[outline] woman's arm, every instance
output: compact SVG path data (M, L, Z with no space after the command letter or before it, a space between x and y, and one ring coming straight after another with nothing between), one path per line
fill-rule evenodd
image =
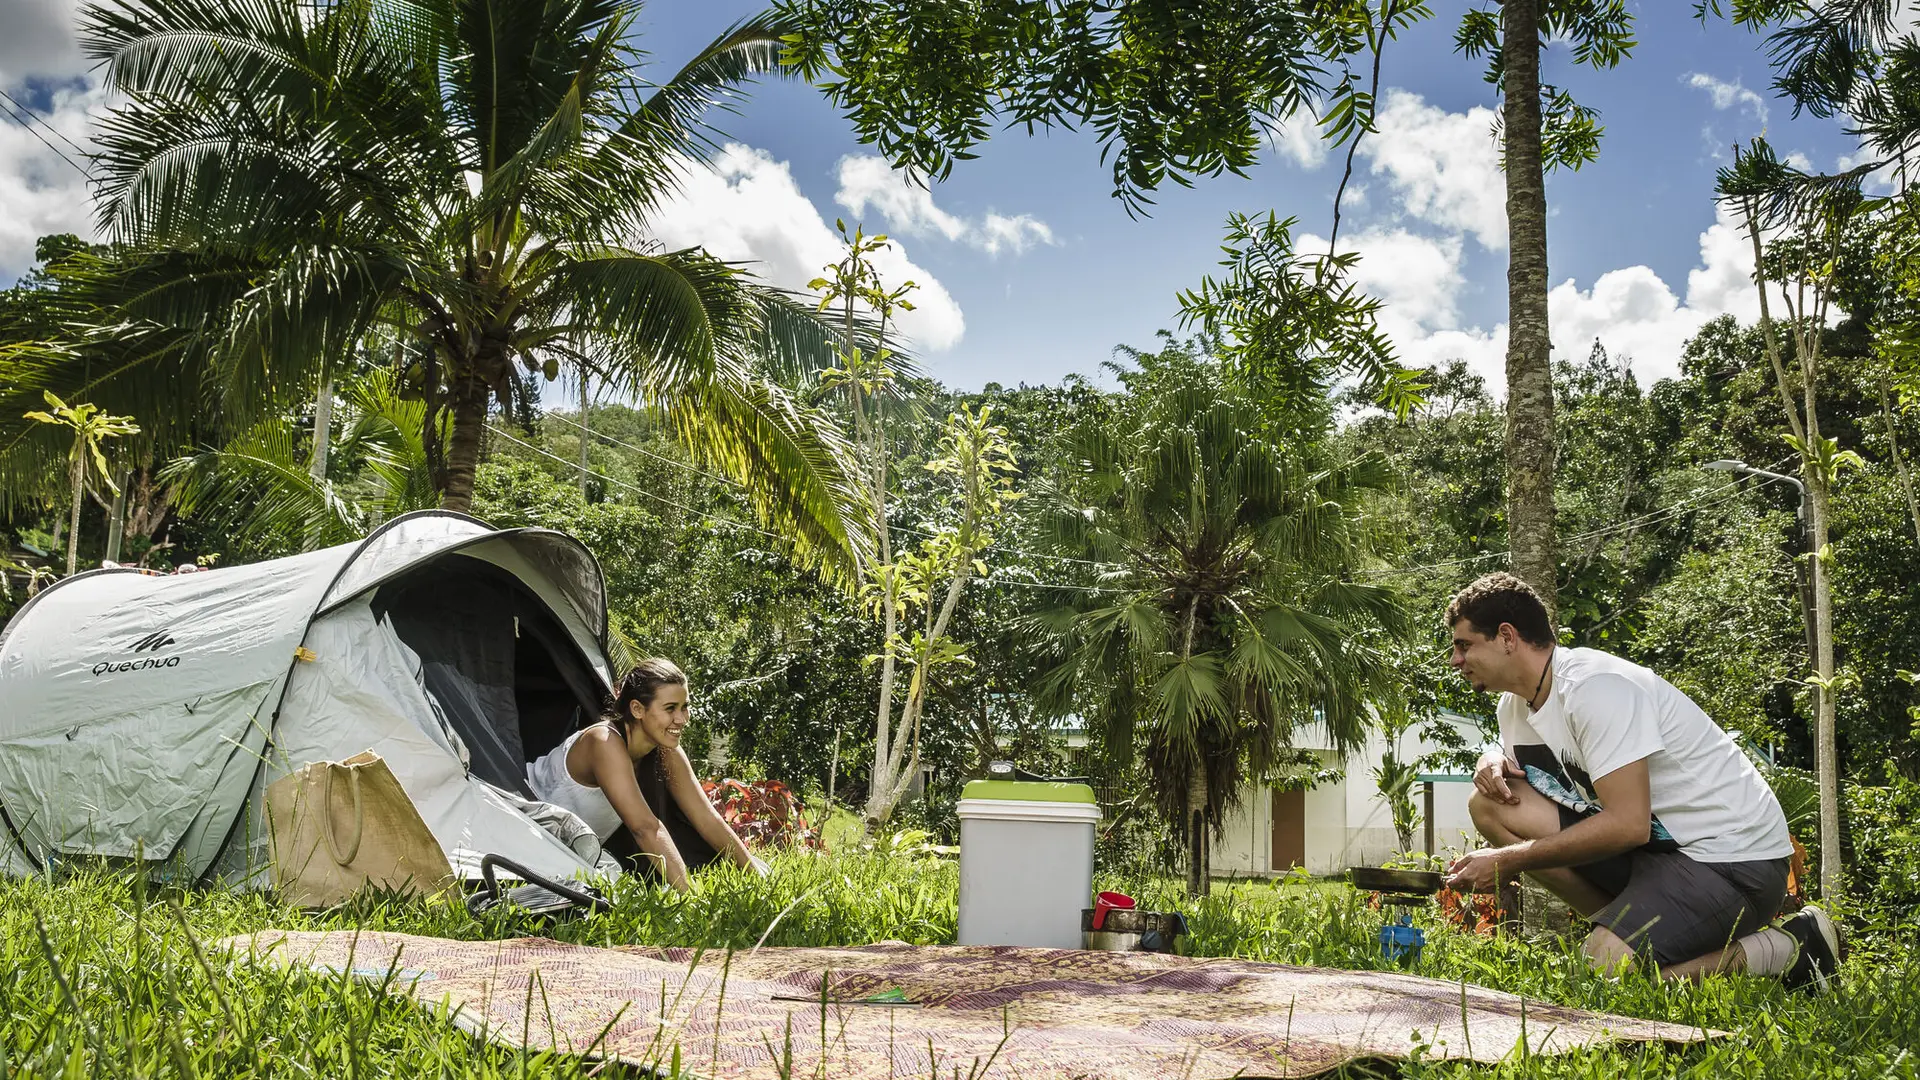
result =
M595 785L600 788L628 828L642 852L657 859L663 877L674 890L685 892L689 889L686 867L664 824L647 804L638 786L632 759L625 745L620 739L594 740L590 760Z
M683 749L675 748L659 750L667 769L669 788L688 820L698 832L716 851L725 853L735 864L765 872L765 865L751 854L744 843L713 807L702 788Z

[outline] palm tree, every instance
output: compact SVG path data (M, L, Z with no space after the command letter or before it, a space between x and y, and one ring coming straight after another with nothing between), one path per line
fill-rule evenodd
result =
M244 552L268 557L352 541L394 516L438 505L421 435L426 403L402 398L393 372L377 369L339 387L346 415L341 435L330 447L330 475L313 476L310 459L299 453L299 427L290 415L267 418L221 447L181 456L163 467L158 474L179 514L190 517Z
M94 404L80 403L70 406L50 391L43 394L50 411L30 411L24 414L25 420L72 432L68 463L70 489L70 512L66 574L70 576L76 573L79 523L83 498L87 492L90 464L97 470L102 482L117 495L120 491L112 479L112 471L101 448L104 440L137 434L140 430L131 417L110 415Z
M335 359L376 333L408 345L407 386L425 402L421 440L444 507L467 509L492 403L507 403L522 369L552 378L567 364L634 392L665 416L696 456L743 481L762 514L793 536L804 554L832 559L859 543L843 510L860 499L843 470L844 443L822 414L800 407L767 376L795 379L832 363L832 334L808 308L698 249L669 251L645 240L648 219L711 141L700 117L735 97L743 80L777 68L782 25L765 17L735 24L662 84L646 83L631 37L640 5L632 0L421 0L413 3L190 0L114 0L84 9L82 37L122 102L100 121L96 165L100 219L123 253L92 276L114 286L93 320L111 329L94 344L124 353L95 367L110 379L168 399L173 414L212 399L232 432L311 397ZM201 393L183 393L140 371L172 366Z
M1509 246L1506 458L1508 531L1512 570L1541 594L1550 613L1557 610L1558 546L1554 518L1555 427L1548 303L1547 202L1544 181L1540 87L1541 0L1505 0L1500 11L1503 71L1502 122Z
M1265 777L1286 761L1295 730L1320 723L1338 749L1355 749L1366 736L1370 703L1394 696L1379 635L1398 632L1402 619L1395 597L1379 587L1352 583L1346 576L1365 553L1353 499L1382 475L1372 459L1322 466L1308 445L1273 441L1260 403L1213 362L1174 345L1155 355L1130 352L1140 369L1118 373L1126 389L1104 422L1068 435L1071 472L1043 486L1049 529L1060 552L1104 564L1098 593L1041 618L1039 628L1061 660L1043 685L1047 707L1061 714L1077 706L1103 724L1108 755L1131 761L1136 746L1158 803L1188 847L1188 889L1197 896L1208 890L1209 838L1249 777Z

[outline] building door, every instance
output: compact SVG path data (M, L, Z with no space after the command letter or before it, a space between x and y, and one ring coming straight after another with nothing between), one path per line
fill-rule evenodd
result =
M1305 839L1304 788L1285 791L1274 791L1272 797L1271 857L1270 867L1273 871L1283 872L1293 867L1305 865Z

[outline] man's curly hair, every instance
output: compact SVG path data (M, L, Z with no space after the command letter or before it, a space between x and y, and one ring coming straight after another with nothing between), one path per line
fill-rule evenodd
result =
M1493 637L1503 623L1512 625L1522 640L1538 647L1550 647L1556 640L1545 604L1538 592L1524 581L1507 572L1494 572L1482 576L1457 593L1448 606L1443 620L1450 630L1464 619L1474 631L1485 637Z

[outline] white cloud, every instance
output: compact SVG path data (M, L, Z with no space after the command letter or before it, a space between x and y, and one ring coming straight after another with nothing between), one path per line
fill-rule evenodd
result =
M10 282L33 264L36 239L51 233L75 233L88 238L96 237L86 177L75 167L89 164L77 147L89 147L90 110L97 109L104 99L104 90L74 84L51 94L51 110L34 114L55 130L49 131L37 122L30 128L15 118L0 120L0 228L0 283ZM19 85L0 82L10 96L24 102L29 100Z
M1491 133L1496 115L1490 108L1477 107L1455 114L1427 104L1421 96L1404 90L1390 88L1375 119L1379 132L1360 143L1359 156L1368 159L1371 173L1385 177L1405 215L1452 232L1470 233L1488 250L1504 250L1506 243L1504 183Z
M905 174L892 169L883 158L863 155L843 157L839 164L839 185L836 201L856 216L866 214L870 206L883 217L888 233L922 237L937 236L951 242L961 242L993 256L1005 251L1020 255L1036 243L1051 245L1057 242L1049 226L1030 215L1009 216L990 211L976 221L955 216L936 205L931 190L910 181Z
M1730 211L1721 209L1714 224L1699 234L1700 263L1688 273L1684 302L1654 270L1642 264L1606 272L1585 289L1570 278L1553 287L1549 295L1549 322L1556 358L1581 358L1596 339L1616 358L1628 358L1643 385L1678 375L1683 344L1709 320L1727 313L1746 323L1758 319L1759 303L1752 281L1753 256L1750 241ZM1460 236L1435 239L1399 230L1391 233L1365 232L1354 238L1353 249L1363 253L1355 278L1362 288L1384 301L1379 323L1410 365L1423 366L1455 358L1465 359L1498 392L1503 387L1507 328L1503 322L1491 328L1459 326L1457 299L1466 282L1460 266Z
M14 89L30 78L62 79L77 76L86 71L88 64L80 51L75 33L79 0L13 0L5 5L4 33L0 33L0 86L19 97Z
M1768 120L1769 112L1766 101L1757 93L1745 87L1737 80L1731 83L1720 80L1704 73L1694 72L1685 76L1686 84L1692 88L1706 91L1709 95L1713 108L1720 111L1738 108L1747 110L1757 123L1764 126Z
M1380 133L1360 146L1373 174L1384 178L1392 197L1374 200L1379 207L1395 210L1343 239L1342 248L1360 253L1354 283L1383 303L1377 319L1405 362L1416 367L1462 358L1499 393L1504 385L1507 324L1466 325L1460 307L1471 286L1465 268L1465 239L1471 235L1483 250L1500 251L1505 248L1504 181L1491 135L1492 111L1481 107L1455 114L1429 105L1416 94L1390 89L1379 114ZM1683 344L1712 318L1728 313L1748 324L1758 318L1751 243L1733 215L1723 208L1698 238L1699 260L1686 277L1684 296L1646 264L1611 270L1584 286L1569 278L1549 290L1549 319L1556 358L1583 358L1597 338L1616 358L1627 357L1644 385L1678 374ZM1749 90L1701 78L1693 84L1727 98L1725 107L1765 107ZM1301 236L1299 250L1325 249L1324 237Z
M1278 153L1298 166L1310 170L1316 170L1324 164L1328 156L1328 146L1311 114L1297 113L1293 117L1273 123L1268 128L1269 141Z
M1353 272L1353 282L1361 291L1383 302L1382 320L1392 327L1452 328L1457 324L1457 298L1466 283L1462 271L1462 240L1458 235L1435 238L1417 234L1403 228L1383 229L1375 228L1344 236L1339 250L1359 253L1361 257ZM1324 237L1304 233L1296 239L1296 250L1305 253L1324 251L1328 243Z
M1862 189L1873 195L1890 195L1898 188L1898 160L1889 160L1885 165L1867 175L1862 182ZM1880 155L1870 147L1863 145L1851 153L1840 155L1836 162L1835 172L1844 172L1880 159ZM1811 171L1811 166L1799 166L1805 171Z
M759 149L731 142L709 164L690 164L680 193L657 211L649 223L652 236L671 249L700 245L724 260L757 262L752 269L768 282L798 291L843 255L840 239L793 180L788 164ZM950 349L960 341L965 329L963 313L949 292L927 270L913 263L897 240L891 247L874 254L875 267L888 289L912 279L919 287L911 296L917 308L900 316L900 329L920 349L936 352Z

